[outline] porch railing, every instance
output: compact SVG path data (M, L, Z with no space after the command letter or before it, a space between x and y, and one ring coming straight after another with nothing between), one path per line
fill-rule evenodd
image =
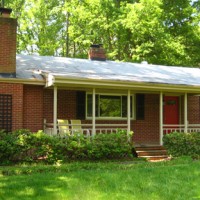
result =
M163 132L164 134L174 132L189 132L187 133L196 132L200 132L200 124L188 124L186 128L184 124L164 124L163 127Z
M59 125L57 123L57 130L55 134L54 132L53 123L47 123L44 119L44 132L49 135L53 136L54 135L59 135L59 127L64 126L68 126L69 128L70 129L65 130L71 134L69 135L73 135L74 133L79 131L88 136L90 136L94 133L92 133L93 127L92 129L92 124L81 124L81 132L80 129L73 129L72 127L80 126L80 124L72 124L74 125L69 124L65 124ZM118 129L125 130L127 131L128 129L128 125L126 124L96 124L95 127L95 134L101 134L116 133Z

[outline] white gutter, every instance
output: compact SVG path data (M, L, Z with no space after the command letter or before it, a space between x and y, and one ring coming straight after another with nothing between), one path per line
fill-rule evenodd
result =
M133 89L140 90L149 91L149 90L153 91L157 91L170 92L168 91L175 92L188 92L193 93L200 94L200 84L199 86L185 85L178 85L154 83L135 82L127 81L115 81L105 80L89 79L79 78L63 77L50 74L49 74L47 78L47 80L46 87L50 87L54 85L60 86L77 87L92 87L95 85L96 87L103 88Z
M43 85L44 87L45 83L45 80L27 79L10 78L0 78L0 82L3 83L18 83L23 84L38 85Z

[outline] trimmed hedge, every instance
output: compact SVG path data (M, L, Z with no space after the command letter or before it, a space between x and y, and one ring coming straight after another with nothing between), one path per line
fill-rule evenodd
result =
M196 158L200 158L200 133L182 133L175 132L168 134L164 135L163 139L163 143L167 150L169 154L170 154L175 157L184 156L190 156Z
M94 137L88 138L84 137L84 135L80 134L63 138L57 137L52 137L40 131L36 133L32 133L28 130L20 130L10 133L0 132L0 161L2 165L15 163L20 162L42 162L51 164L62 161L81 160L96 160L107 159L132 158L132 151L133 147L132 143L128 142L127 135L125 131L120 130L116 133L95 135Z

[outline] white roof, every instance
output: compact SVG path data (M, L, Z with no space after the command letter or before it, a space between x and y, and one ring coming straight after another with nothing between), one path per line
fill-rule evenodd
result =
M107 61L92 61L88 59L81 59L58 57L45 56L27 55L17 55L17 78L42 80L43 78L40 72L44 72L50 75L55 76L60 76L67 79L68 78L102 80L116 81L131 82L142 82L147 83L168 84L183 85L194 86L200 86L200 68L175 67L169 66L153 65L145 63L143 64L123 62Z

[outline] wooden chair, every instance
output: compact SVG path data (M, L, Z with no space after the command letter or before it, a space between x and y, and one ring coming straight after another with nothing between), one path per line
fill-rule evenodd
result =
M90 131L89 129L83 129L81 124L81 120L79 120L75 119L77 120L73 120L69 121L71 122L71 130L72 134L84 134L84 136L89 137L91 136Z
M60 119L57 120L58 128L58 134L62 137L69 135L70 135L69 123L68 120Z
M71 128L72 134L83 134L83 130L81 124L81 120L71 120Z

